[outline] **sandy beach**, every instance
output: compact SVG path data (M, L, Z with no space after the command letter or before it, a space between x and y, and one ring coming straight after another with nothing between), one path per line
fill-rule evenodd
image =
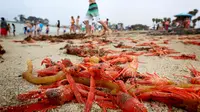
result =
M40 63L45 57L49 57L56 61L61 59L66 58L70 59L73 63L77 63L82 61L81 57L65 54L64 55L64 50L59 50L60 48L65 46L67 42L60 43L38 42L31 44L24 44L11 42L14 40L21 40L25 37L21 36L16 37L9 37L5 39L1 38L0 39L4 41L0 43L4 48L6 52L2 57L0 65L0 91L1 89L0 96L0 106L6 106L22 104L22 102L19 102L16 98L17 94L23 93L30 90L36 89L38 86L30 83L25 80L21 77L22 73L27 69L26 61L29 59L33 60L34 70L41 69ZM157 43L161 43L164 40L173 38L175 39L170 40L168 44L159 44L159 45L168 47L173 49L182 54L196 54L198 61L190 60L176 60L168 57L148 56L139 56L139 65L138 72L144 73L146 72L153 73L155 72L161 76L167 77L169 79L177 83L188 83L188 80L185 78L173 75L173 74L182 75L186 75L190 76L190 73L186 66L193 65L200 71L200 64L198 60L200 60L200 47L193 45L185 45L177 38L181 36L148 36L144 34L132 33L124 33L117 36L113 34L107 38L113 38L118 39L118 42L122 41L127 45L135 46L137 44L127 42L126 40L121 40L120 38L130 37L136 40L141 40L141 39L145 40L140 43L147 42L153 39L162 38L158 41L154 41ZM57 112L80 112L84 109L84 105L76 104L72 103L68 103L50 111ZM154 102L148 103L150 102L144 102L146 107L147 107L149 112L168 112L168 107L164 104ZM95 104L93 107L91 112L101 112L101 108ZM182 109L173 108L172 112L183 112ZM115 49L112 44L104 47L111 49ZM194 37L198 35L193 35L190 37ZM80 41L75 41L78 43Z

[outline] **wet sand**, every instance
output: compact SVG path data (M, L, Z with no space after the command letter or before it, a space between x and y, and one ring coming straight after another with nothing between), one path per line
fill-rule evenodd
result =
M4 39L0 38L4 42L0 42L0 43L4 48L6 50L6 54L3 54L4 62L0 63L0 91L1 89L0 96L0 106L4 106L22 104L16 98L17 94L23 93L30 90L36 89L38 86L30 83L24 80L21 76L22 72L26 71L26 60L29 59L33 60L34 70L41 69L40 63L45 57L49 57L56 61L65 58L69 58L74 64L79 62L83 59L76 56L64 54L64 50L59 50L60 48L65 46L67 43L54 43L54 44L46 42L38 42L31 44L27 44L15 43L11 40L20 40L25 37L17 37L9 37L8 39ZM180 77L175 76L172 74L185 75L190 76L190 72L186 67L187 65L192 64L198 69L200 70L200 65L199 61L187 60L177 60L167 57L155 57L157 56L150 57L144 56L140 56L139 61L145 63L139 63L139 67L138 71L142 73L148 72L153 73L155 72L161 76L164 76L175 82L181 82L188 83L187 79ZM177 40L172 39L168 45L160 44L159 45L167 46L170 48L174 49L182 54L196 54L198 60L200 60L200 46L190 45L185 45ZM50 111L69 112L81 112L85 106L78 104L70 103L61 106L56 109ZM168 111L168 107L164 104L153 102L150 104L145 102L145 106L147 106L149 112L155 112L159 111L166 112ZM143 34L124 34L114 38L129 37L133 38L137 40L139 39L143 39L148 42L150 38L160 38L161 36L158 37L151 36L147 36ZM95 104L93 107L92 112L99 112L101 111L100 107ZM172 37L178 38L178 36L162 36L165 39ZM184 110L173 108L173 111L181 112ZM124 41L127 45L135 46L135 44L131 44ZM109 46L108 47L114 48L114 47ZM121 41L123 40L118 40Z

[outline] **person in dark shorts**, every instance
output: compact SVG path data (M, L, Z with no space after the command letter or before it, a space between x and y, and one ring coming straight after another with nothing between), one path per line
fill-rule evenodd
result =
M26 36L27 30L27 25L25 23L24 28L24 33Z
M14 37L15 35L16 29L15 24L12 24L13 34Z
M57 27L57 35L59 35L60 25L60 20L58 20Z
M68 27L64 26L63 34L67 33L66 32L66 28Z
M47 25L46 28L46 35L50 34L49 33L49 25Z

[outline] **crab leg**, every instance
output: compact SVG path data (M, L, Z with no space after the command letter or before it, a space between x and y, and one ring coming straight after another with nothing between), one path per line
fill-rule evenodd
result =
M103 112L107 112L106 111L107 108L112 109L117 109L117 106L111 102L109 101L105 101L101 100L103 101L97 101L97 104L101 107Z
M70 85L71 90L73 91L76 98L79 103L84 103L84 101L79 91L78 92L78 88L77 88L74 80L70 73L69 74L65 68L64 72L66 73L66 77Z
M39 90L37 91L31 91L27 93L23 94L19 94L17 98L18 99L22 101L24 101L28 99L34 99L39 98L43 98L42 95L44 95L44 91L40 90L42 91Z
M58 106L48 104L48 103L41 102L39 103L35 103L26 105L14 106L4 107L0 107L0 111L11 112L28 112L39 111L51 109L55 108Z
M90 90L88 95L86 104L84 112L85 111L86 112L90 112L91 107L92 109L92 104L95 98L95 86L94 73L91 73L90 84Z
M110 94L107 94L101 91L97 90L95 90L95 101L99 100L100 101L105 100L103 101L107 100L105 101L111 100L109 97ZM88 96L88 91L91 89L89 87L81 84L77 84L77 86L81 94L86 97Z
M128 93L128 92L126 88L126 86L123 81L119 80L116 81L116 82L119 86L120 88L123 92Z
M200 72L196 70L192 64L191 65L192 68L187 67L192 73L195 77L200 76Z

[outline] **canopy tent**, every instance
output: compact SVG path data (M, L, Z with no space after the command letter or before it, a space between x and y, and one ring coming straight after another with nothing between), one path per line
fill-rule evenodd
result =
M180 27L189 28L190 26L190 25L192 18L193 15L186 13L182 13L175 15L176 19L175 21L178 22ZM189 20L188 21L188 19L189 19Z
M190 19L193 15L185 13L181 13L174 16L177 17L190 17Z

